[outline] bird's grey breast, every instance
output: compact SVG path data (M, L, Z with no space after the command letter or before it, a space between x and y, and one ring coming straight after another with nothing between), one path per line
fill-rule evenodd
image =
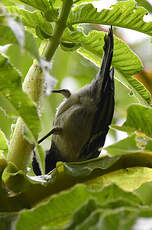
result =
M88 140L89 139L92 128L93 127L89 124L93 124L94 115L96 110L97 110L97 107L94 101L94 98L90 96L90 85L89 85L82 88L77 92L73 94L61 104L57 111L57 113L54 122L54 127L61 127L62 129L61 135L53 135L52 140L54 142L62 157L64 159L67 161L77 161L81 152L82 149Z

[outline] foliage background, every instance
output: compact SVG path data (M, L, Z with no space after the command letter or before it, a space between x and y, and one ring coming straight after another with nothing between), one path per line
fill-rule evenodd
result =
M113 137L105 151L113 157L107 156L86 162L73 164L59 163L54 171L46 178L35 178L30 165L27 175L19 163L6 167L4 159L8 153L7 145L12 137L14 130L13 124L17 122L17 117L21 115L28 128L24 133L28 140L35 140L39 133L39 138L46 134L51 129L56 107L64 100L62 96L53 94L49 95L49 86L54 84L50 76L46 74L46 82L42 92L47 92L40 100L41 113L40 118L42 129L40 133L39 122L32 119L37 117L33 104L20 91L20 86L23 82L27 73L35 58L39 59L36 46L40 47L40 54L46 41L45 37L50 36L52 28L42 21L41 15L28 18L22 11L18 11L12 6L15 4L24 6L28 11L33 12L33 6L43 12L42 16L46 19L47 12L45 5L46 1L23 1L16 1L4 0L0 2L5 5L8 15L1 7L0 48L0 62L1 66L0 79L1 86L0 103L0 112L1 146L1 171L2 177L0 187L0 225L3 230L14 228L18 230L25 229L90 229L139 229L140 218L145 218L145 222L152 217L151 199L152 179L152 130L150 96L152 92L152 79L151 32L152 24L141 25L142 19L147 9L150 14L152 8L147 1L117 1L127 3L128 7L124 8L128 13L128 22L123 14L111 20L99 16L93 9L95 24L84 24L83 29L87 35L93 29L100 31L108 29L97 24L110 24L114 25L114 33L123 40L140 58L144 67L141 73L142 66L140 60L130 54L125 45L118 49L117 42L115 44L118 60L115 56L114 63L117 74L115 98L116 102L113 124L108 135ZM92 35L91 39L87 41L80 33L76 35L67 33L63 34L65 42L72 42L72 50L65 44L61 44L49 66L52 70L48 73L57 80L56 88L68 87L75 90L90 82L96 74L101 61L102 47L94 47L86 43L99 34ZM27 33L27 42L23 45L18 33L12 29L11 24L20 21L16 16L9 24L9 15L13 12L25 17L22 22L32 35ZM134 43L129 43L123 32L119 30L118 26L144 32L149 35L145 39ZM68 22L92 22L92 17L82 17L86 14L82 10L80 14L72 15ZM144 84L148 91L128 78L133 75ZM49 137L42 146L44 150L49 148L51 139ZM7 17L9 27L14 32L15 36L8 32L5 23ZM61 0L51 2L55 7L61 6ZM80 41L83 48L76 52L75 46L79 46ZM7 104L4 98L9 100L16 110L12 109L9 103ZM18 92L19 96L15 93L9 98L8 92ZM15 81L18 90L11 88ZM135 8L136 3L138 13L134 18ZM22 98L21 107L18 105L19 97ZM78 7L80 2L87 4L84 0L77 1ZM46 64L41 63L41 67L45 70ZM92 11L91 7L87 5L87 10ZM91 62L81 55L88 56ZM41 149L38 149L42 161L41 153ZM7 43L12 45L6 48ZM27 111L32 111L29 115Z

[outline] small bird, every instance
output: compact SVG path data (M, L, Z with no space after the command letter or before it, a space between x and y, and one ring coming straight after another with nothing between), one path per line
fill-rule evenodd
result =
M82 161L97 157L99 156L100 152L100 148L104 145L106 136L109 130L109 126L112 120L114 109L114 67L111 68L112 59L113 55L113 32L112 25L107 36L105 34L104 41L105 43L103 48L104 52L102 64L99 72L91 83L83 87L75 93L71 93L69 90L65 89L57 90L53 90L54 93L60 93L64 95L65 99L60 105L57 110L53 125L53 129L37 143L40 143L44 140L49 136L52 135L51 148L46 152L45 165L45 173L49 172L56 167L57 161L71 162ZM42 175L35 155L34 153L33 162L33 169L36 175Z

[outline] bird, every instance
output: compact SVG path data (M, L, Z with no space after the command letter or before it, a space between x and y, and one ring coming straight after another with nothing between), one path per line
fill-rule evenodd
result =
M63 102L59 106L57 110L53 124L53 128L48 134L38 141L39 145L43 141L49 136L52 135L51 145L50 149L46 151L45 162L45 172L46 174L55 168L58 161L69 162L76 162L88 160L99 156L101 147L103 147L105 142L106 136L109 130L109 127L112 121L114 110L114 103L115 105L114 96L114 67L111 67L112 63L114 42L113 41L113 30L111 25L108 33L104 37L104 46L103 48L104 52L101 66L99 71L91 83L84 86L77 91L72 93L67 89L52 90L53 93L58 93L62 94L65 98ZM41 175L41 171L35 154L34 155L32 164L34 173L37 175Z

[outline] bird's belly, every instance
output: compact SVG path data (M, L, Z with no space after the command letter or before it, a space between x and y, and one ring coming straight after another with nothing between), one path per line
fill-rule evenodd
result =
M59 118L58 117L55 119L54 126L57 127L62 127L62 133L59 135L53 135L52 140L55 144L60 153L61 157L67 161L79 161L80 159L80 154L82 149L87 142L90 136L91 130L92 130L93 120L94 111L80 104L81 105L74 105L74 107L70 107L68 111L66 111L66 113L61 114Z

